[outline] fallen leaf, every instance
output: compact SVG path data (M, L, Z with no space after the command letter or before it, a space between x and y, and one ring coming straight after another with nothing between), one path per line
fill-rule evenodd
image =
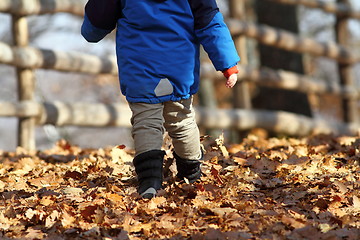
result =
M157 209L158 207L166 202L166 198L161 196L160 197L156 197L151 199L148 204L147 206L149 210Z
M321 232L326 233L335 228L337 226L332 226L326 223L321 223L323 224L319 224L319 229L320 227Z
M297 228L302 228L306 226L307 225L303 222L299 220L295 219L294 218L283 215L281 219L281 221L285 224L290 226L296 229Z
M76 180L80 180L83 176L83 174L77 171L67 171L64 176L64 178L71 178Z
M358 197L354 195L353 198L353 206L356 211L359 211L360 209L360 201Z
M45 222L45 227L47 228L51 228L56 223L60 216L60 213L58 211L54 210L50 215L46 217Z
M214 213L220 217L224 218L225 216L230 214L232 213L236 213L237 211L236 209L232 208L224 207L226 208L211 208L210 210Z
M79 196L82 194L83 194L84 191L80 188L70 187L66 187L68 188L63 189L63 191L66 195Z
M28 228L26 231L27 235L26 233L25 238L30 239L41 239L45 237L43 236L47 235L41 231L42 230L32 228Z
M40 200L40 204L44 206L49 206L54 204L56 200L57 199L52 196L46 196L44 197Z
M337 180L336 179L333 183L334 185L338 187L339 191L343 194L347 193L348 189L344 184Z

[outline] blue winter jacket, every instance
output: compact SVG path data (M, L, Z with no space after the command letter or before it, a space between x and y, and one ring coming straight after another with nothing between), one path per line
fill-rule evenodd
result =
M116 28L116 48L121 90L129 102L158 103L168 101L177 101L188 98L197 92L199 87L199 73L200 69L199 52L200 43L204 48L216 69L220 71L233 67L240 60L228 29L218 8L215 0L89 0L85 7L85 16L81 31L85 39L90 42L98 42L114 29Z

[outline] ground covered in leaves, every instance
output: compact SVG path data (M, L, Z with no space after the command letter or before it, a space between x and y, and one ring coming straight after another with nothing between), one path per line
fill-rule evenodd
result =
M283 139L275 138L265 139L251 134L240 145L224 146L221 137L204 145L207 150L202 168L204 175L201 182L191 185L175 180L176 171L172 163L171 149L167 148L164 190L160 192L158 197L151 200L141 200L136 192L136 181L132 164L133 153L124 146L118 146L114 148L93 150L79 148L63 141L59 142L53 149L31 153L20 149L15 152L0 151L0 239L7 239L329 239L360 239L360 169L359 165L360 153L360 138L354 137L314 136L302 139Z

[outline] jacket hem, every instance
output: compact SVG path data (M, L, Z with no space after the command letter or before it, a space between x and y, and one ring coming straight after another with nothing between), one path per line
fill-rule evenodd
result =
M190 98L192 94L186 94L188 95L179 96L169 95L160 97L148 98L139 98L126 96L126 100L129 102L134 103L147 103L154 104L161 103L169 101L179 101L181 100Z

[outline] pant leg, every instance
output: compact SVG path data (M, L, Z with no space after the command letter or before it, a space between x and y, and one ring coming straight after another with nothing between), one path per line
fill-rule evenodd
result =
M134 141L136 156L142 153L147 152L153 150L161 150L163 139L164 129L163 125L164 121L163 116L163 104L133 103L129 103L129 106L132 112L131 125L132 123L132 136Z
M190 159L197 160L201 158L202 154L200 148L200 135L198 127L196 123L194 107L192 105L192 97L189 99L183 100L176 102L169 101L164 103L164 109L163 113L165 122L164 125L169 134L172 139L175 151L176 154L182 158L186 159Z

